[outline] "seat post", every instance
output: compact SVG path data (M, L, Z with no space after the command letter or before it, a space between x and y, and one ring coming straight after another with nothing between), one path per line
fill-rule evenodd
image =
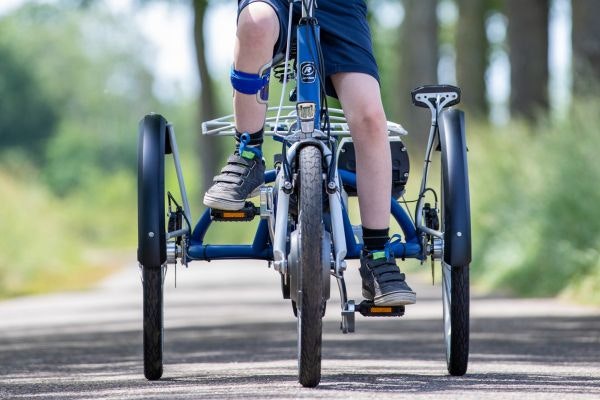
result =
M302 17L304 18L308 17L312 18L314 15L314 5L316 1L317 0L301 0L302 4ZM308 7L305 7L304 4L308 4Z

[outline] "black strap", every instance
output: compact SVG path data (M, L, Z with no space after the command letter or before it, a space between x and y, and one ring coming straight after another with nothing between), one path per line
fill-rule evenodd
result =
M253 162L252 160L249 160L236 154L229 156L227 162L230 164L238 164L243 165L247 167L251 167Z
M243 166L241 166L237 164L227 164L226 166L222 168L221 173L230 173L235 174L240 176L247 175L249 169Z
M235 175L227 174L220 174L213 178L214 183L215 182L230 183L240 185L243 181L244 180L240 177Z

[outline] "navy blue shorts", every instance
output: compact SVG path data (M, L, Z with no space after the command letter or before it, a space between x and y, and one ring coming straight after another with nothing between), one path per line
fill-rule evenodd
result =
M326 0L318 2L319 8L315 8L315 16L319 22L321 42L326 77L326 90L328 95L337 97L330 76L336 73L345 72L356 72L365 73L372 76L379 82L378 66L374 57L370 31L367 21L367 9L365 0ZM279 37L274 49L274 55L284 52L287 40L289 0L240 0L238 7L238 13L250 3L260 1L269 4L275 11L278 17L280 26ZM292 20L295 25L301 16L300 3L295 3Z

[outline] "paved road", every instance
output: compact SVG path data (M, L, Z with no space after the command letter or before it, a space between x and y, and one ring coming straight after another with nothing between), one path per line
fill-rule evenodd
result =
M441 304L438 287L418 286L418 304L409 308L402 319L357 318L357 334L343 335L339 330L338 304L330 301L324 326L323 379L318 389L303 389L296 384L295 325L289 304L280 299L278 276L263 263L233 262L191 264L190 270L178 269L178 288L174 289L172 270L167 281L166 303L165 372L162 381L148 383L142 375L141 332L141 287L135 266L128 268L90 292L23 298L0 303L0 398L23 399L93 399L300 398L386 398L477 399L600 398L600 310L573 306L552 300L521 300L474 297L472 301L472 347L469 374L462 378L447 377L441 333ZM358 294L359 280L355 273L348 273L351 295ZM417 285L413 275L410 284Z

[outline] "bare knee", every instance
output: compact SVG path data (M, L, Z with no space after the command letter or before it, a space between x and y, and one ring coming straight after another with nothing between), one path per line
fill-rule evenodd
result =
M247 48L264 49L271 51L276 42L279 35L279 23L275 12L272 7L265 3L261 2L254 2L245 7L240 14L238 21L237 31L237 35L240 45Z
M365 141L371 143L387 140L387 126L386 117L383 109L378 106L366 106L348 121L353 132L354 141L360 142Z

